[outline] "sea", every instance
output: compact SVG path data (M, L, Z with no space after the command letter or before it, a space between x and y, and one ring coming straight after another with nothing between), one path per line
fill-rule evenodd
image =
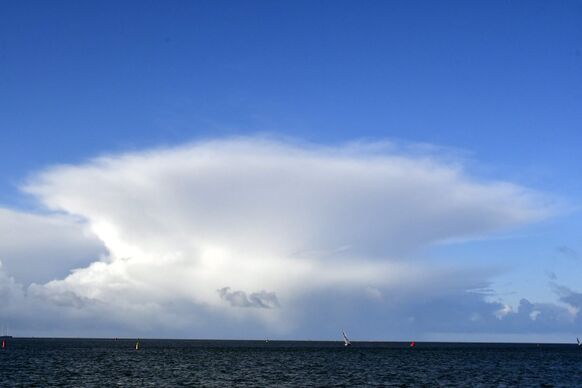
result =
M352 346L346 348L342 342L292 341L161 340L141 339L139 351L135 349L135 339L63 339L14 338L6 340L6 349L0 350L0 387L48 387L52 386L91 387L308 387L441 387L461 386L468 387L582 387L582 348L574 344L489 344L464 343L430 343L416 342L413 348L409 343L387 342L354 342Z

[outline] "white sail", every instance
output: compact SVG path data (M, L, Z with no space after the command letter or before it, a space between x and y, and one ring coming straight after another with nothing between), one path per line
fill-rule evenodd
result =
M579 338L577 336L577 342L578 346L581 346L582 344Z
M344 346L349 346L351 345L351 341L348 338L344 330L342 330L342 333L344 342Z

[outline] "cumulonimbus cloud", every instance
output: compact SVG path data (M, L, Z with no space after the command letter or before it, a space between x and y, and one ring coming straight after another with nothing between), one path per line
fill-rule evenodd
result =
M118 311L166 311L167 306L190 305L208 312L235 317L255 317L264 322L289 322L289 311L297 312L304 302L333 290L374 290L375 300L389 303L384 290L420 287L436 270L413 260L418 249L441 241L480 237L542 219L552 212L541 195L514 184L473 179L456 164L450 164L428 155L412 155L371 144L322 147L251 138L199 142L183 146L100 157L82 164L51 167L33 176L24 188L50 210L80 218L107 249L107 255L77 269L68 276L35 286L35 292L47 300L63 303L92 300L110 306L123 305ZM241 306L278 308L236 309ZM256 290L270 290L264 295L256 294Z

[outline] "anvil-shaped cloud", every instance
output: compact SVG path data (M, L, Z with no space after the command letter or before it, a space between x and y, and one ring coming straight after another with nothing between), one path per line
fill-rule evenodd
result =
M68 276L29 286L27 296L64 310L69 318L106 320L146 331L167 327L175 333L185 333L194 325L202 334L226 336L217 321L233 321L250 328L258 322L279 333L290 333L296 328L318 325L311 312L336 307L335 312L379 302L384 312L397 305L386 293L424 300L484 285L486 278L458 270L448 271L435 263L415 260L421 247L448 240L481 237L545 218L551 211L540 195L511 183L472 180L458 164L445 162L427 154L409 153L388 144L360 143L327 147L253 138L201 141L182 146L100 157L82 164L51 167L33 176L24 188L50 210L80 219L104 246L107 252L90 264L73 270Z

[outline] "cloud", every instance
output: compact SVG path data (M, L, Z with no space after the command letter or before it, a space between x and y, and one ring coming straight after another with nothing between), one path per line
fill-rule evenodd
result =
M373 299L382 300L383 296L381 291L377 288L373 287L367 287L366 286L365 291L368 296L369 297Z
M511 183L479 180L470 177L458 164L445 162L433 155L419 153L409 154L392 146L362 143L328 147L255 139L226 139L102 157L77 165L53 166L31 177L24 189L50 210L84 227L99 241L91 263L69 263L70 274L41 279L26 289L30 297L78 319L98 314L103 326L119 324L127 328L150 324L142 330L171 330L175 334L196 326L204 333L239 329L218 322L233 322L285 333L325 330L315 311L325 311L339 321L347 321L355 309L366 308L362 316L371 318L360 325L374 331L373 315L382 320L386 311L397 313L409 326L413 315L416 329L466 330L483 316L497 321L502 304L485 302L483 295L468 295L465 290L488 286L485 272L480 269L451 271L434 262L419 259L421 250L442 241L485 237L543 219L552 213L551 207L542 195ZM458 324L437 315L460 303L463 308ZM426 317L409 306L426 311ZM25 244L26 237L18 237L19 244ZM420 302L431 301L433 308ZM407 326L394 326L403 331Z
M575 260L579 258L579 255L577 251L567 246L563 245L556 248L556 249L563 257Z
M263 291L251 293L248 297L245 291L231 291L230 287L223 287L217 291L221 299L229 302L231 306L240 307L267 308L265 309L279 307L279 303L276 294L272 292Z
M577 313L582 307L582 293L577 292L565 286L555 283L551 283L555 292L559 296L559 300L573 308Z
M92 223L94 230L105 242L114 243L112 233L121 233L124 241L162 233L165 239L168 229L175 235L176 223L193 233L186 238L223 246L237 245L248 249L265 248L278 250L333 249L348 245L359 252L381 256L449 238L476 236L533 221L547 214L547 206L541 206L534 193L514 185L501 182L478 183L468 178L455 166L444 165L429 158L409 158L395 154L367 153L367 148L306 148L262 141L241 140L208 142L184 147L101 158L84 165L56 167L36 176L26 189L52 208L85 217ZM129 249L129 247L114 246L112 250ZM135 230L131 233L126 228L130 223Z
M3 266L4 270L20 282L27 284L34 282L40 283L66 276L72 268L85 266L107 252L101 242L88 230L83 222L74 217L59 215L36 215L0 208L0 261Z
M547 271L545 272L547 276L550 280L557 280L557 276L555 272L551 271Z

